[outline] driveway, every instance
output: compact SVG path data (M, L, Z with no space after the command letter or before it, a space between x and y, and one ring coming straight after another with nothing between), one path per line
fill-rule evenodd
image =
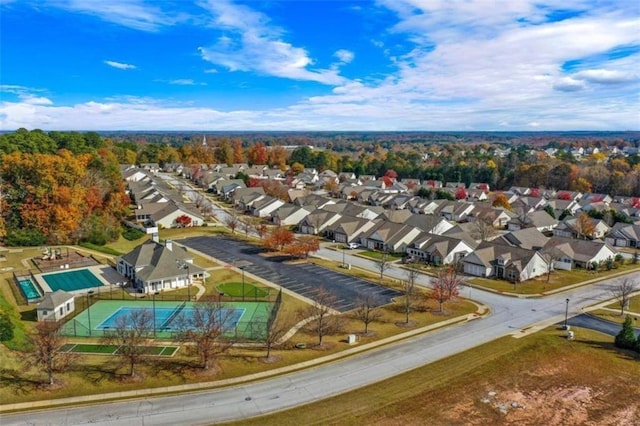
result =
M312 299L319 289L323 288L337 299L333 308L341 312L349 311L356 307L358 301L366 296L371 298L374 306L384 305L390 303L394 297L402 296L401 292L364 280L356 278L319 266L311 264L291 264L283 263L289 256L264 257L259 254L265 250L227 237L193 237L179 241L181 244L232 265L243 265L244 270L303 296Z
M568 324L571 326L586 328L598 331L615 337L621 331L621 325L586 314L582 314L568 320ZM640 329L636 327L635 331L637 337L640 333Z

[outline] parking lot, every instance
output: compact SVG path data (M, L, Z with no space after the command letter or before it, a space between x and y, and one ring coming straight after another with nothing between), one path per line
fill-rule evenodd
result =
M243 265L244 270L305 297L312 298L319 288L323 288L337 298L335 309L341 312L348 311L355 308L357 301L368 295L376 306L387 304L391 302L392 298L400 296L400 292L371 282L345 275L323 267L311 264L287 264L282 261L290 259L286 256L272 257L259 256L263 249L230 238L222 237L193 237L178 241L186 246L232 265Z

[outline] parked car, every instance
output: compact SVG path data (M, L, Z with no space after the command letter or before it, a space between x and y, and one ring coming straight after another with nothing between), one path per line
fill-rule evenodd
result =
M354 242L350 242L352 243L348 243L348 248L351 249L355 249L359 247L359 244Z

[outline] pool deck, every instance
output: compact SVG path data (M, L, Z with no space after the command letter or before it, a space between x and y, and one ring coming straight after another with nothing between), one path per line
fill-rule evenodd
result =
M106 265L97 265L83 268L71 269L62 269L55 271L39 274L34 274L37 283L45 293L53 291L43 277L49 275L77 271L85 269L89 270L103 285L96 287L89 287L73 291L69 291L68 293L77 295L84 294L89 290L99 291L104 288L109 289L115 285L119 285L127 280L110 266Z

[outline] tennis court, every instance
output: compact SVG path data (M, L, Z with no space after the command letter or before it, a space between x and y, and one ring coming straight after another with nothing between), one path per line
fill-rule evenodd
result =
M133 324L129 324L133 314L147 310L152 317L156 332L169 331L176 331L182 328L194 328L198 321L193 318L196 311L193 307L186 307L184 303L175 307L158 307L155 309L147 307L122 307L95 327L99 330L107 330L116 328L124 322L129 329ZM215 313L219 316L219 321L226 332L233 330L238 324L245 312L245 308L222 308Z
M193 321L194 308L199 302L192 302L140 300L99 300L64 324L62 334L75 337L102 337L107 332L116 328L122 320L118 318L130 319L131 313L148 310L154 321L156 328L155 332L158 339L173 339L180 328L188 327L189 321ZM231 338L251 340L258 340L264 338L266 328L274 303L266 302L223 302L222 309L218 312L226 330L225 335Z
M41 277L50 288L51 291L62 290L67 292L71 292L103 286L103 283L88 269L80 269L56 273L46 274L42 274Z

